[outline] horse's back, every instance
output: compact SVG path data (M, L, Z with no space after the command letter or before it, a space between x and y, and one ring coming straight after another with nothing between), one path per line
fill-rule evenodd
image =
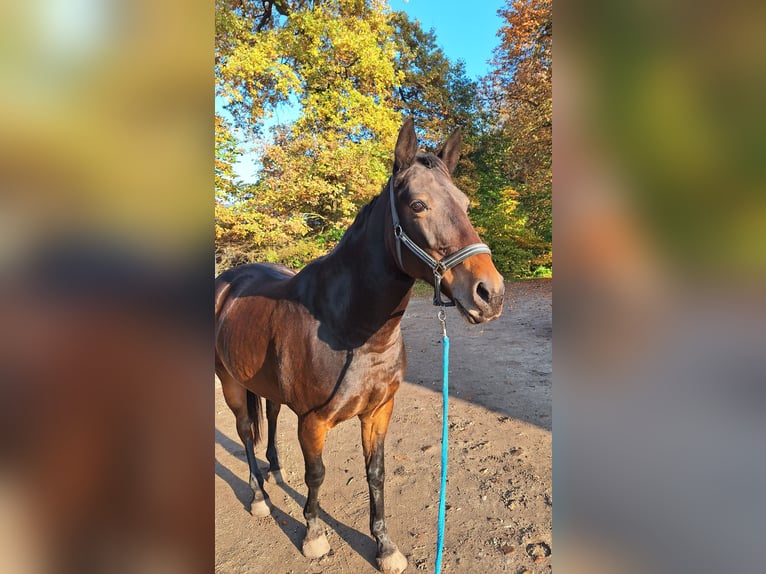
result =
M254 263L235 267L221 273L216 279L216 304L218 304L219 295L222 291L244 294L256 294L269 291L281 283L296 275L294 271L283 265L264 263Z
M225 303L240 298L261 296L276 299L284 296L286 282L296 275L294 271L283 265L264 263L254 263L235 267L221 273L215 280L215 314L217 319Z

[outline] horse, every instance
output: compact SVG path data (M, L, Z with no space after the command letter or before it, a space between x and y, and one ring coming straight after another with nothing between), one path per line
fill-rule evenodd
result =
M496 319L502 312L504 281L493 264L489 248L481 242L468 217L469 199L451 180L459 158L461 136L458 128L435 154L419 151L412 118L404 121L395 144L393 171L383 191L363 207L332 252L311 262L297 273L283 266L259 263L235 267L217 276L215 286L215 367L226 403L235 415L237 432L245 448L253 493L251 514L263 517L271 513L264 490L264 478L255 461L254 446L261 437L262 401L264 397L268 431L266 455L269 465L267 473L277 483L283 482L275 439L278 415L284 403L298 415L298 437L305 464L305 483L309 489L303 512L307 527L301 550L307 559L322 557L330 548L319 520L319 490L325 475L322 453L327 431L339 423L358 416L360 422L370 504L370 531L377 544L377 565L384 574L398 574L407 568L407 560L387 534L384 507L384 443L396 393L405 375L406 359L400 324L417 278L434 286L434 304L455 306L469 323L476 324Z

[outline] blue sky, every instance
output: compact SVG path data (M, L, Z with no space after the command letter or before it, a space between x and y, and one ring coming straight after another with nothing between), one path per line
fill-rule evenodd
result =
M463 0L388 0L392 10L406 12L411 18L419 20L424 30L435 29L438 44L451 61L461 60L465 61L467 75L474 79L486 74L489 70L488 60L492 57L492 49L499 44L496 34L501 24L501 20L497 15L497 11L506 4L503 0L479 0L475 2L467 2Z
M404 11L413 19L419 20L423 29L435 31L438 44L451 61L464 60L466 67L466 74L473 79L477 79L487 73L490 68L488 62L491 58L493 49L499 43L496 33L502 23L496 12L505 5L504 0L480 0L468 3L464 0L389 0L390 9L397 11ZM255 156L246 152L235 166L235 172L240 179L246 182L252 182L256 176ZM244 148L249 148L248 142L242 142Z

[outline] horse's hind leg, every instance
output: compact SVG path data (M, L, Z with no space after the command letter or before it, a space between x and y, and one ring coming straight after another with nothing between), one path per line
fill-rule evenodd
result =
M254 450L255 427L258 423L257 408L260 398L250 393L228 374L219 372L223 393L227 404L235 415L237 431L244 446L249 468L249 484L253 494L250 511L253 516L260 517L268 516L270 512L263 488L263 477L255 459Z
M370 508L370 530L377 543L377 560L379 567L384 574L399 574L407 568L407 560L394 543L389 539L385 520L384 495L385 470L384 465L384 442L394 403L392 399L373 412L360 416L362 435L362 442L369 490Z
M322 453L328 428L327 424L313 413L309 413L299 418L299 441L303 453L305 466L305 481L308 488L307 500L303 510L307 525L307 532L303 542L302 551L307 558L318 558L329 552L330 548L323 529L318 517L319 513L318 493L325 476L325 469L322 459Z
M266 410L268 425L268 440L266 453L266 457L269 462L269 466L267 478L270 480L272 479L278 484L282 484L283 482L276 444L276 437L277 421L281 405L266 399Z

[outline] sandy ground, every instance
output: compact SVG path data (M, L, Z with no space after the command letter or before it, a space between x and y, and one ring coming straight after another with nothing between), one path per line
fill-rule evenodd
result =
M504 315L488 325L470 326L453 310L448 310L448 332L451 339L449 469L443 572L538 574L551 572L552 483L551 478L551 280L538 280L508 284ZM300 548L305 529L302 512L306 492L294 413L282 408L278 441L286 485L266 484L273 507L271 517L253 518L246 509L249 498L245 455L234 428L234 420L216 383L215 503L216 507L216 573L375 573L375 544L369 534L369 509L358 419L349 420L329 432L324 455L326 478L319 496L331 551L327 556L310 562L301 555ZM407 572L434 571L440 462L441 410L441 336L434 309L426 296L412 299L402 323L408 354L407 380L400 388L386 443L386 511L389 534L409 560ZM260 465L266 468L263 443L255 449Z

